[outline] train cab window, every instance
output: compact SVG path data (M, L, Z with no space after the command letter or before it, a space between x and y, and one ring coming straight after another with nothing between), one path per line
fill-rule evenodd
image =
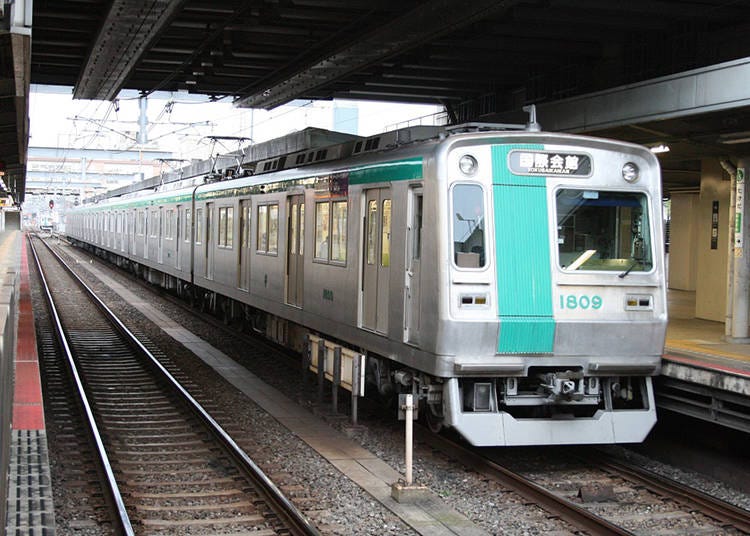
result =
M455 184L452 190L452 204L453 222L452 227L454 251L454 264L460 268L482 268L486 266L485 223L484 192L479 184Z
M273 204L269 205L259 205L257 221L258 222L257 233L257 252L265 254L276 254L278 250L278 204Z
M316 202L315 210L315 238L314 259L319 262L329 262L337 264L345 264L347 259L347 227L348 209L346 200Z
M645 194L634 192L613 192L590 190L560 189L556 195L557 221L557 239L560 268L572 271L616 271L626 275L632 272L647 272L653 268L653 261L648 212L648 199Z
M218 246L224 248L233 248L233 207L219 207L219 239Z

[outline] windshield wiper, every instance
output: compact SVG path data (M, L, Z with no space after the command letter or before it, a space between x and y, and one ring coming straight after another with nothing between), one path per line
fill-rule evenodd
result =
M635 260L627 269L627 270L617 276L620 278L624 278L638 265L643 263L639 260Z

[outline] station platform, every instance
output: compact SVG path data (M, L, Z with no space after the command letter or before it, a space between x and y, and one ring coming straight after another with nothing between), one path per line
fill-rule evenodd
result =
M732 428L750 434L750 344L725 342L724 323L695 318L695 292L668 290L669 319L661 375L656 384L656 396L657 408L669 410Z
M55 531L54 513L36 336L29 280L29 270L26 253L27 244L23 232L15 230L0 231L0 378L0 419L3 431L0 435L0 525L5 528L4 534L11 536L24 535L53 535Z

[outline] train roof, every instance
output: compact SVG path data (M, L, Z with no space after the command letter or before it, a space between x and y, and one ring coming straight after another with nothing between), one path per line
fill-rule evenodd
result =
M420 146L431 140L435 141L471 132L482 136L502 133L509 136L543 138L552 144L573 137L606 144L631 145L625 143L568 134L542 132L532 113L529 121L526 125L474 123L451 126L413 126L365 137L311 127L265 142L250 145L237 151L203 161L198 161L176 172L159 176L85 200L83 208L94 203L119 204L175 196L201 188L201 193L230 188L245 188L280 181L310 177L320 174L321 169L335 172L335 162L353 158L355 163L376 162L390 150L411 145Z

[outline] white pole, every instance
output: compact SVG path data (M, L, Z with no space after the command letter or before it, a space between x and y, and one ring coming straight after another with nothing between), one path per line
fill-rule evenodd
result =
M750 313L748 309L750 286L750 264L747 259L750 252L746 251L745 242L750 243L748 235L750 230L747 217L749 205L745 200L747 194L746 183L748 167L748 159L739 159L736 178L735 199L735 219L734 252L735 261L734 265L733 302L733 319L731 336L734 340L747 338L749 334L748 325Z
M406 474L406 485L411 486L413 481L412 476L412 454L413 432L413 395L407 393L406 398L405 408L406 425L405 452Z

